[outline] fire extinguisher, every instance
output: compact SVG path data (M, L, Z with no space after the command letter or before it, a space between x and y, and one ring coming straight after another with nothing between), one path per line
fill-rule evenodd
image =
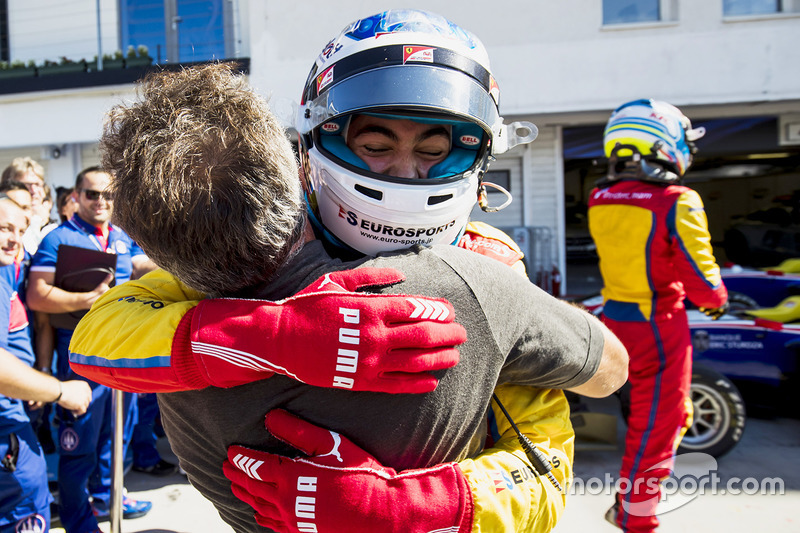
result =
M552 295L556 296L560 296L561 280L561 275L559 270L556 264L553 264L551 272Z

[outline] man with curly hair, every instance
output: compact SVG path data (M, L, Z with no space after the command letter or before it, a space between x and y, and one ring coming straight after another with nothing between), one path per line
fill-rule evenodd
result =
M479 516L492 515L493 528L552 527L550 507L562 499L552 484L540 481L516 489L532 476L523 453L504 459L517 462L506 490L496 490L502 470L496 455L480 456L486 431L486 410L496 385L509 384L508 397L514 398L516 386L579 388L599 381L612 390L624 379L624 350L592 316L552 298L498 262L452 246L436 246L344 262L330 258L307 224L293 152L282 129L259 97L226 65L211 66L151 76L142 87L141 102L113 109L102 140L105 167L115 172L114 193L124 206L115 215L154 261L176 276L180 283L161 271L109 291L81 322L72 345L71 361L75 370L132 390L184 391L158 395L167 435L189 478L237 531L256 531L258 524L277 527L334 529L346 518L354 531L375 526L386 531L451 527L470 529ZM388 364L359 354L369 352L377 295L352 291L367 285L388 299L396 321L427 306L431 328L454 312L465 323L470 339L460 347L460 364L435 373L435 390L426 394L376 394L353 391L392 390L376 379L359 388L362 366ZM258 479L281 470L265 467L278 454L292 454L282 440L308 451L311 464L297 463L304 479L333 474L316 488L316 510L278 520L237 500L225 475L234 480L234 493L242 498L248 482L236 473L241 466ZM564 431L544 431L539 444L549 451L551 437L559 450L572 435L566 420L558 421L559 398L542 394L539 400L551 419L539 422ZM333 382L313 381L326 370L330 352L351 356L355 377L335 376ZM370 491L377 496L350 513L324 503L343 491ZM297 354L268 369L281 374L256 381L256 365L273 358L288 346ZM309 500L291 476L278 482L284 503ZM345 476L353 461L383 472L375 478ZM436 330L430 345L459 344L458 332ZM402 380L420 361L402 363L383 375ZM257 323L264 333L256 345L243 332ZM101 323L123 326L107 336L92 328ZM550 460L569 462L565 454L557 450ZM340 298L332 313L324 297ZM269 434L263 430L263 411L268 411ZM250 367L247 371L232 370L232 361ZM500 443L496 454L516 447ZM245 296L279 301L230 299ZM206 300L203 294L229 297ZM562 483L567 470L555 473ZM491 502L476 506L475 497ZM359 336L358 349L348 342ZM497 422L504 433L509 424Z

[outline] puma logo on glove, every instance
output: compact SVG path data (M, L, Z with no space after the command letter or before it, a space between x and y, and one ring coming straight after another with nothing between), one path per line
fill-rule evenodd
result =
M394 393L425 393L436 389L439 380L431 373L453 367L460 361L457 346L466 341L466 330L454 320L456 312L448 300L418 296L369 293L363 290L387 287L405 279L396 269L361 268L325 274L295 296L277 302L239 299L211 299L200 301L191 318L191 346L196 365L209 385L227 387L253 382L278 373L312 386L353 390Z
M228 457L223 466L223 472L232 483L232 494L255 509L256 523L276 531L298 533L304 532L337 533L345 529L350 533L424 533L434 531L465 533L471 532L474 511L473 496L466 477L456 463L445 463L433 467L399 472L383 465L374 457L344 436L330 430L316 426L283 410L269 411L265 419L266 428L278 439L300 450L305 456L290 458L234 445L228 449Z

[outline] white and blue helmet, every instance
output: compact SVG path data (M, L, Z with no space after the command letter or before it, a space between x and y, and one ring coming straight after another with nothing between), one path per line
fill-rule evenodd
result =
M668 182L677 182L686 172L691 164L694 151L694 142L705 134L705 127L693 128L689 119L676 107L665 102L649 99L642 99L629 102L618 107L611 115L605 129L603 142L606 156L613 162L635 160L639 164L643 179ZM608 179L612 181L619 169L610 163ZM646 162L653 162L659 165L652 166ZM615 177L625 177L624 173Z
M415 244L454 243L464 231L490 157L536 138L537 128L527 121L506 125L499 113L499 88L490 71L487 52L476 36L442 17L422 10L390 10L353 22L325 46L308 75L295 125L298 133L309 211L313 222L331 242L368 254L405 248ZM451 151L446 159L429 170L428 179L405 179L375 173L345 145L346 133L351 118L359 113L451 125Z

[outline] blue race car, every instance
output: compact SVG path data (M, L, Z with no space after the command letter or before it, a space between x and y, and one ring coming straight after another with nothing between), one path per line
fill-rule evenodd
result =
M764 269L754 269L733 265L721 269L722 278L729 292L729 300L732 310L756 309L762 307L772 307L777 305L787 297L800 294L800 259L789 259L776 266Z
M728 314L715 321L698 311L690 310L689 315L694 361L691 392L694 409L694 422L681 444L682 451L700 451L718 456L730 450L740 438L745 424L745 403L750 413L775 414L798 416L800 411L794 409L799 398L798 363L800 359L800 324L790 323L800 318L800 297L795 296L786 299L779 306Z

